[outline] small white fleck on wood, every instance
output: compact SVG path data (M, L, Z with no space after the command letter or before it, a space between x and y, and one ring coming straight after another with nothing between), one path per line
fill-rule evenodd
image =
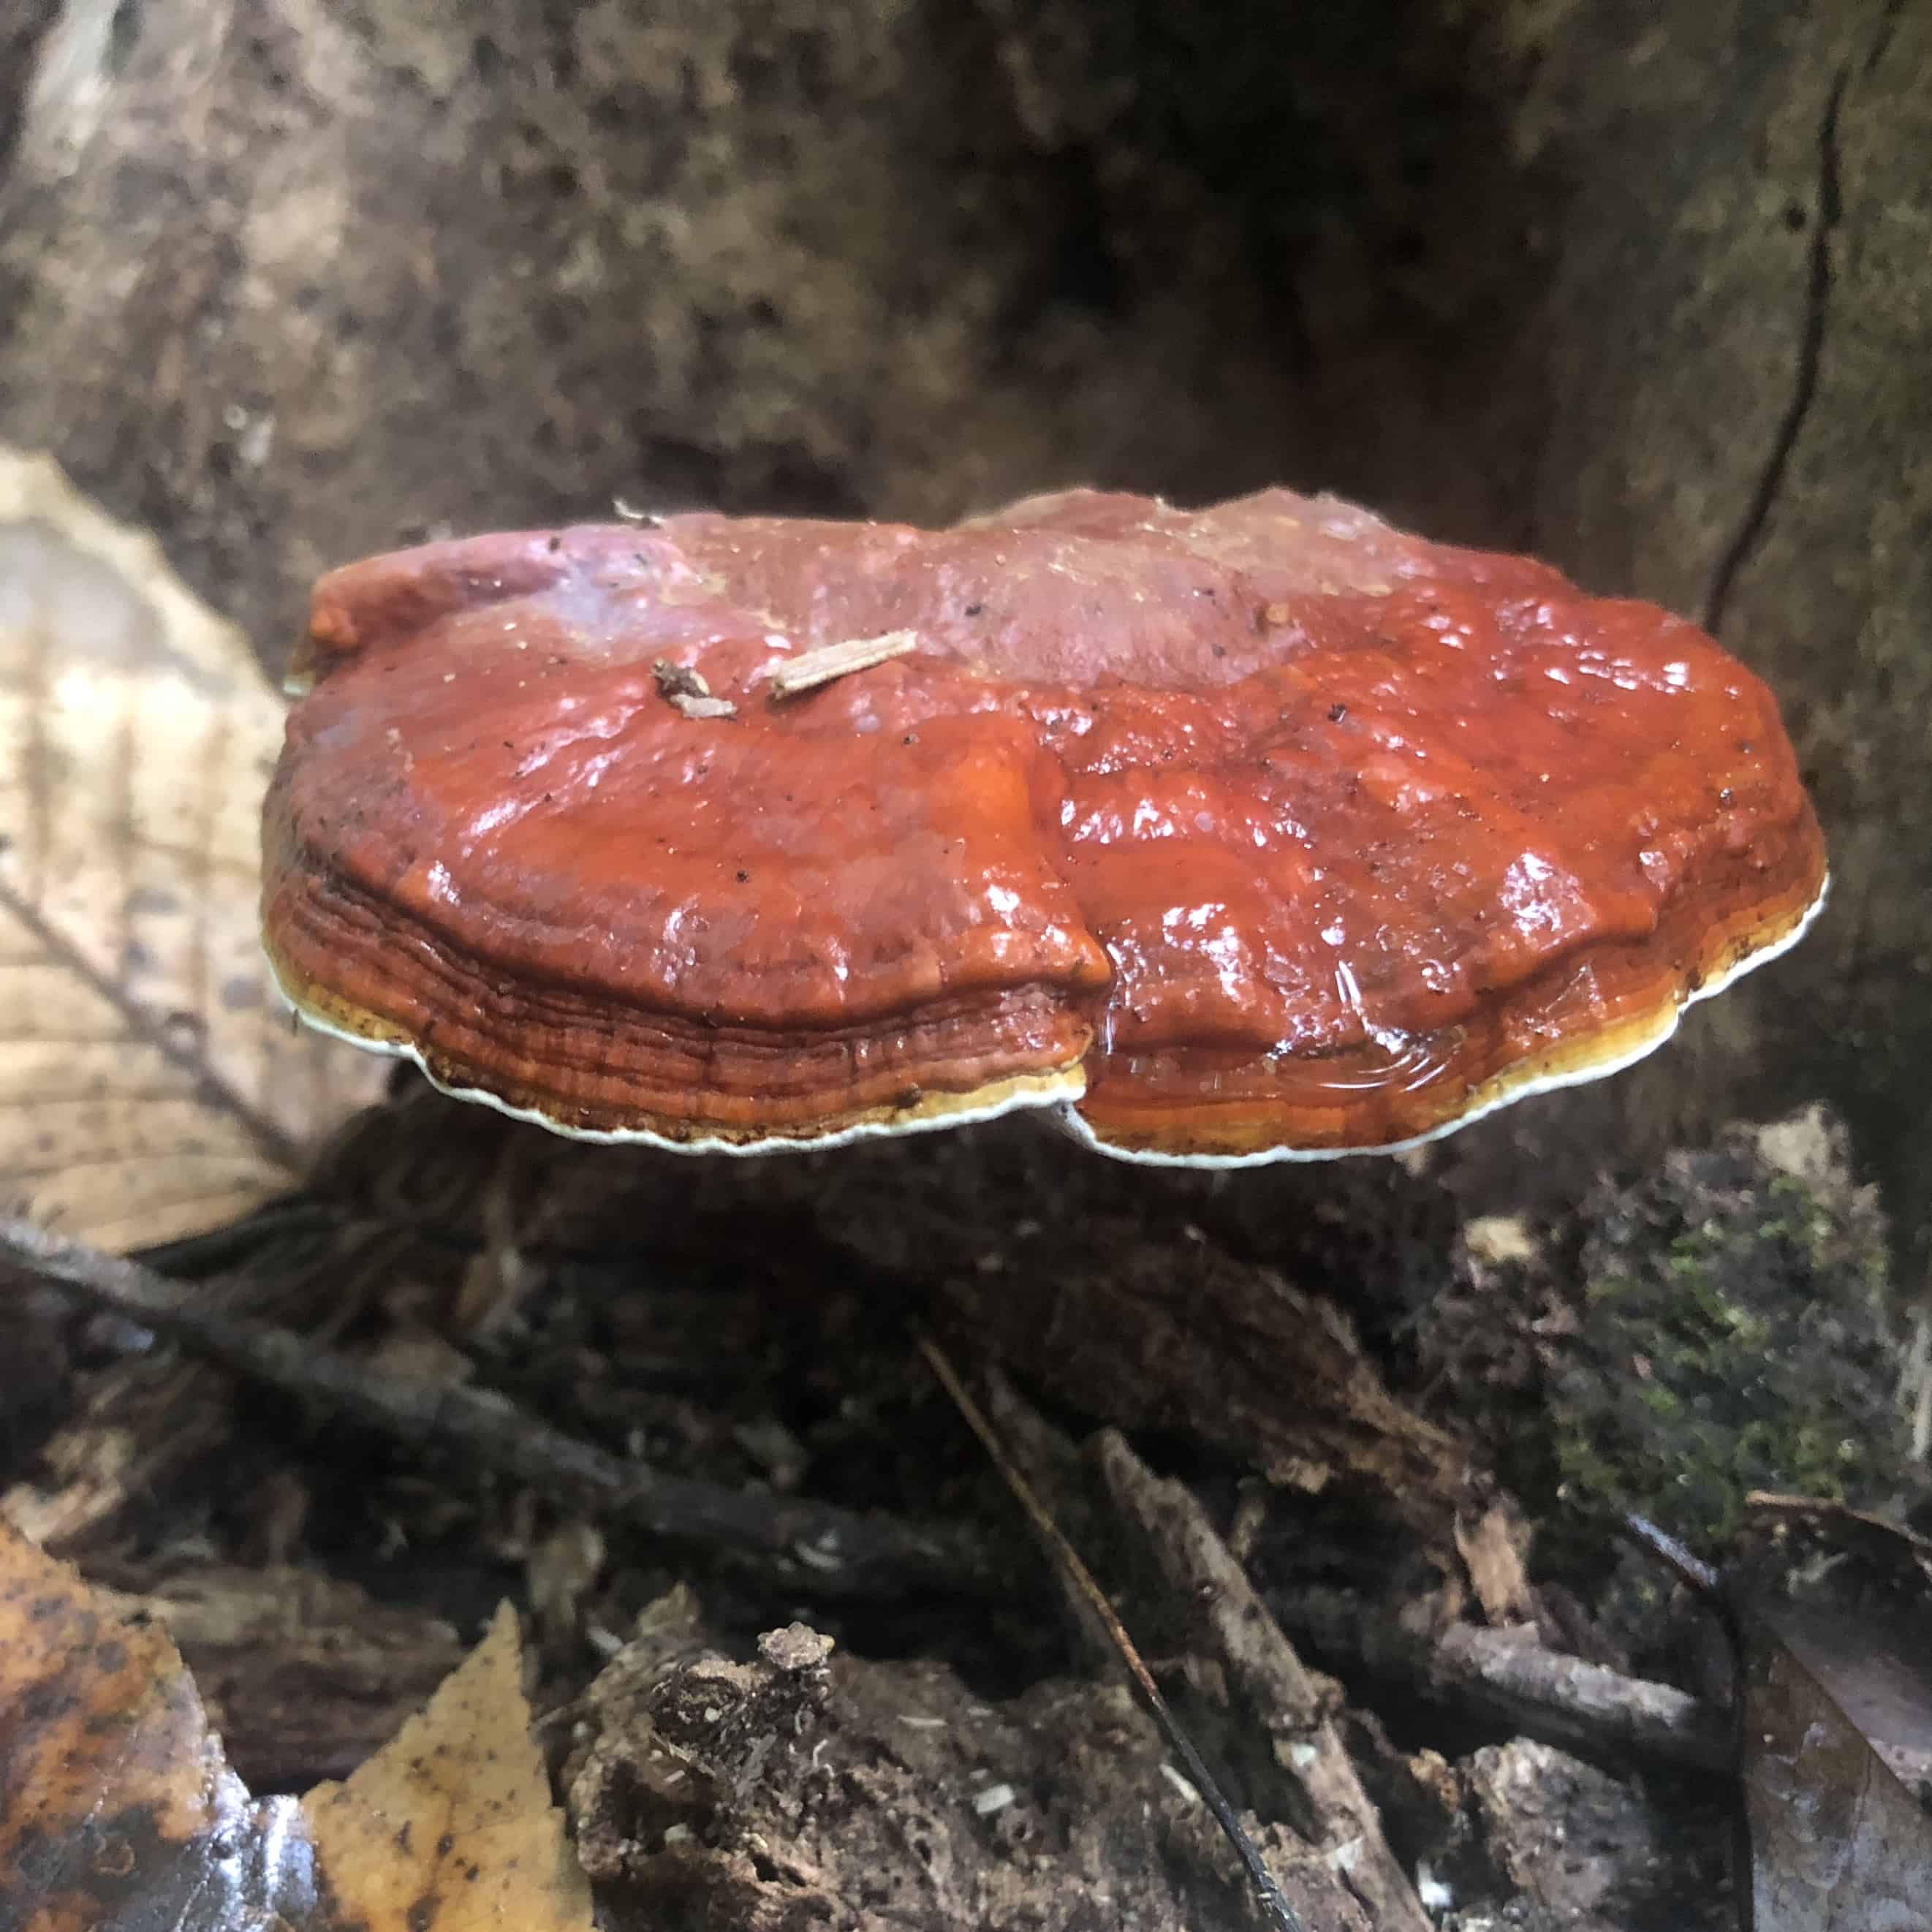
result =
M1017 1794L1012 1784L1003 1782L988 1786L974 1795L971 1802L974 1810L982 1817L991 1816L1016 1802Z
M776 666L770 674L771 694L775 700L786 699L834 680L907 654L917 647L917 632L902 628L872 637L847 639L805 652Z

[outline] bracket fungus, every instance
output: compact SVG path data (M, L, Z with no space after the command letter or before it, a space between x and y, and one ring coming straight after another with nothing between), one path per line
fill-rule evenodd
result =
M1045 1106L1107 1154L1211 1165L1406 1148L1529 1093L1610 1072L1660 1043L1684 1006L1795 942L1823 898L1825 849L1772 695L1695 626L1645 603L1588 596L1538 562L1429 543L1340 501L1274 489L1200 512L1084 490L1034 499L946 530L704 514L440 543L338 569L318 585L286 742L266 814L265 940L282 988L310 1024L418 1061L439 1085L569 1134L704 1151L806 1148Z

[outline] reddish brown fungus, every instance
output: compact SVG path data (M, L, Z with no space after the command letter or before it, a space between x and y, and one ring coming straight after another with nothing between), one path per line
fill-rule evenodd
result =
M1647 604L1588 596L1537 562L1426 543L1342 502L1274 490L1199 512L1084 490L1034 500L947 530L700 515L435 544L338 570L317 586L297 707L266 816L265 940L287 995L312 1023L418 1060L439 1083L572 1133L738 1151L813 1144L1050 1105L1102 1150L1133 1158L1236 1162L1404 1146L1528 1092L1611 1070L1659 1043L1684 1006L1792 942L1823 896L1822 841L1768 692L1696 628ZM848 640L886 640L896 652L806 689L784 668Z

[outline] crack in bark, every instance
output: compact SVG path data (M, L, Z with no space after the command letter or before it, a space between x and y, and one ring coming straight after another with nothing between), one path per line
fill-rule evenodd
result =
M1902 15L1906 0L1886 0L1878 29L1862 68L1862 75L1868 77L1876 70L1888 50L1898 22Z
M1817 208L1809 254L1796 366L1792 392L1740 524L1715 568L1702 614L1702 627L1714 636L1719 634L1739 572L1760 540L1785 478L1802 427L1816 394L1832 292L1832 243L1842 216L1839 154L1839 119L1852 64L1847 59L1834 76L1818 132Z
M1702 627L1714 636L1719 634L1740 573L1761 540L1783 485L1802 428L1816 395L1834 288L1833 244L1843 218L1840 127L1844 100L1856 68L1861 76L1870 75L1885 56L1903 9L1904 0L1886 0L1876 32L1862 62L1848 56L1833 76L1817 135L1816 217L1808 256L1797 362L1791 394L1740 524L1713 572L1702 613Z

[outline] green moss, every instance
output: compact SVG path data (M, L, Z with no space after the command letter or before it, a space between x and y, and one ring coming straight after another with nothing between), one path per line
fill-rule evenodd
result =
M1752 1168L1736 1146L1682 1159L1667 1183L1586 1245L1576 1330L1551 1342L1546 1448L1565 1499L1599 1521L1601 1511L1641 1512L1706 1549L1720 1544L1740 1522L1744 1495L1754 1489L1778 1489L1853 1502L1885 1491L1898 1480L1905 1455L1902 1432L1888 1405L1896 1361L1879 1299L1885 1282L1882 1231L1855 1193L1834 1202L1793 1176Z

